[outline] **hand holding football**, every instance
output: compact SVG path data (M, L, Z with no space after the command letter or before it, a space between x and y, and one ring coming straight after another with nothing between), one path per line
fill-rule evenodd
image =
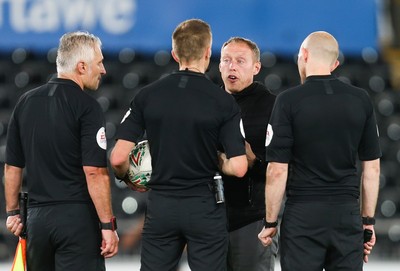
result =
M145 192L149 189L147 185L150 180L152 171L151 158L149 146L148 142L149 141L145 140L138 143L132 150L129 155L129 168L127 173L129 180L128 186L134 190L141 192Z

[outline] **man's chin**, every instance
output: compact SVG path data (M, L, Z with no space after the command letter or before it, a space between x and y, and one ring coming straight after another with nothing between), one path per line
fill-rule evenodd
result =
M235 88L226 88L226 91L232 94L241 92L241 89Z
M97 86L85 86L85 90L86 89L90 91L96 91L98 89L99 85L95 85Z

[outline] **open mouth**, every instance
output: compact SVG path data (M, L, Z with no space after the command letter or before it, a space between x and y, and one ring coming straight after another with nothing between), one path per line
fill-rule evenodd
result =
M237 77L233 75L229 75L228 78L229 80L234 81L238 79Z

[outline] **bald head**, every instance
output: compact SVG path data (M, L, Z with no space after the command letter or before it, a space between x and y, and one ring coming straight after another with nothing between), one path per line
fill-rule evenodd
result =
M311 58L319 60L319 62L324 63L330 66L334 64L337 61L339 53L339 48L338 43L332 35L327 32L322 31L318 31L310 34L303 42L301 47L307 49L309 53Z
M326 32L322 31L318 31L310 34L306 38L301 45L299 52L298 59L298 68L301 80L301 82L305 82L306 77L313 75L327 75L331 73L339 64L338 58L339 52L339 48L338 43L334 37L330 34Z

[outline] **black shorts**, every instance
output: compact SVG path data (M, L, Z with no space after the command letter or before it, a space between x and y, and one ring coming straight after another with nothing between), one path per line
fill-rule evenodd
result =
M60 204L41 207L29 208L27 222L27 263L29 271L62 271L66 270L83 271L100 271L105 270L105 266L104 257L100 255L101 240L102 240L98 217L92 204Z
M282 271L304 270L311 271L320 271L324 269L327 271L340 270L345 271L362 271L363 261L363 231L360 212L360 206L357 199L346 202L292 202L289 200L286 202L281 225L281 263Z
M213 193L205 185L203 194L198 196L182 196L166 195L160 192L153 191L149 191L147 209L142 238L141 267L141 271L163 271L176 270L185 245L187 245L187 257L190 268L194 271L222 271L226 270L226 262L228 242L227 219L225 205L216 203Z

